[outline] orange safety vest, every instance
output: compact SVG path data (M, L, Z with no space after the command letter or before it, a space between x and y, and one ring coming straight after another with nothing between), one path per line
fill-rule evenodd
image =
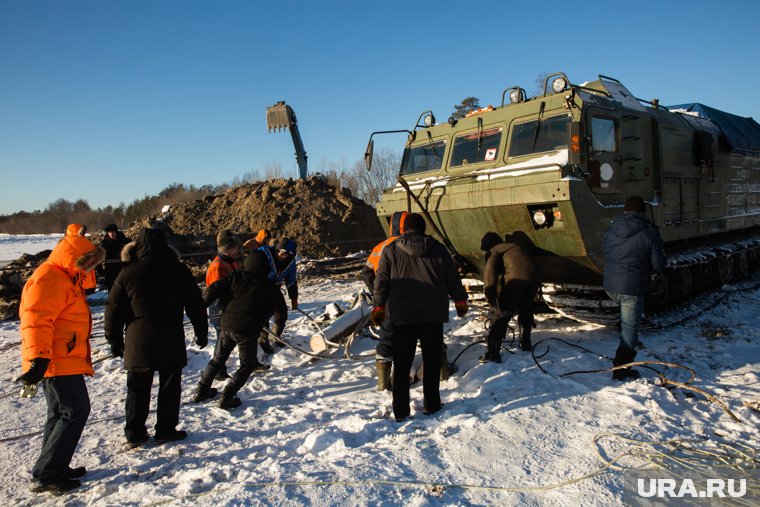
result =
M384 247L392 243L401 236L391 236L374 247L369 256L366 263L366 266L371 267L374 272L377 272L382 251Z
M231 263L224 260L218 255L217 255L208 267L206 275L206 285L207 287L222 278L223 278L240 269L240 265L239 261L235 260Z

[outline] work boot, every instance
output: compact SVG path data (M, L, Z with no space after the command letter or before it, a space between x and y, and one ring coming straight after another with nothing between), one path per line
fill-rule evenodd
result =
M222 395L218 403L218 407L223 409L228 410L239 407L242 403L240 399L236 395L236 390L228 388L223 389Z
M87 472L87 471L86 467L82 466L74 468L69 467L64 475L68 478L78 478L84 476Z
M218 393L217 389L199 382L196 393L193 399L193 403L200 403L207 400L213 399Z
M501 357L499 352L488 351L482 356L480 356L479 361L482 363L493 362L497 363L501 363Z
M37 480L33 480L30 485L29 492L36 493L48 492L54 495L59 496L65 493L81 486L81 480L74 478L65 478L54 482L48 483L42 483Z
M392 390L391 385L391 376L392 362L386 361L376 360L377 378L377 390L380 391Z
M449 379L453 372L449 364L447 354L447 349L445 344L441 352L441 360L440 377L440 381L444 381Z
M271 366L272 365L263 363L257 362L253 368L252 373L255 374L259 374L267 372L271 367Z
M532 349L531 335L533 324L529 325L525 325L524 327L521 323L521 330L520 349L523 351L531 351Z
M154 436L154 442L159 443L164 443L186 439L188 435L187 431L181 430L173 430L166 432L157 433Z
M274 350L269 340L269 334L267 329L262 329L262 330L258 339L258 343L264 353L269 354L273 354Z
M617 367L623 365L633 362L637 353L621 346L617 349L615 358L613 360L613 366ZM613 380L621 381L634 380L640 378L640 373L632 368L630 367L616 370L613 371Z

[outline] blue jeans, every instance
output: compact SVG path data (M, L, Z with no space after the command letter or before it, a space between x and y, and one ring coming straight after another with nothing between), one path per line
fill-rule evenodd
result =
M638 344L638 330L644 308L645 300L644 296L636 296L620 294L607 291L609 297L620 305L620 317L621 323L620 340L621 338L620 347L627 350L635 355L635 350Z
M42 449L40 455L32 469L32 477L43 484L47 484L59 481L67 477L67 471L90 413L90 401L83 374L53 377L43 379L42 383L47 405L47 418L44 428Z

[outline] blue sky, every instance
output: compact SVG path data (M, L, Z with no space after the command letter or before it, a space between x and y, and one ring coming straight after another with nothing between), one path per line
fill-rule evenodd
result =
M663 104L699 102L730 112L760 119L760 99L752 87L759 81L757 29L759 1L559 2L491 1L469 2L210 1L0 0L0 213L41 209L58 198L85 199L95 208L156 193L173 182L200 185L227 182L248 172L279 164L287 175L298 175L290 135L267 133L264 109L282 99L295 107L311 172L338 164L349 166L361 159L371 131L410 128L421 112L431 108L442 122L465 96L478 96L482 105L499 103L503 89L518 84L532 92L537 74L564 71L574 83L594 80L599 73L618 78L640 99L659 98ZM401 151L402 136L388 136L379 143Z

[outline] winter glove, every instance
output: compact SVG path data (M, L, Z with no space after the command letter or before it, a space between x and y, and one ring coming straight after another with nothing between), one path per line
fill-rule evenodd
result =
M202 349L208 345L208 335L206 334L204 335L196 335L195 338L195 342L198 347Z
M457 314L457 316L461 318L465 316L467 314L468 310L468 306L466 300L462 300L464 301L459 301L455 302L455 307Z
M297 298L293 298L292 300L291 298L291 308L294 310L298 308L298 300Z
M384 307L374 307L371 312L370 321L373 326L380 326L385 318L385 311Z
M123 343L119 344L113 343L111 345L111 352L114 357L118 357L123 358L124 354L124 348Z
M50 359L41 357L32 359L30 368L23 374L16 379L16 382L21 382L25 385L35 385L41 381L48 367Z

